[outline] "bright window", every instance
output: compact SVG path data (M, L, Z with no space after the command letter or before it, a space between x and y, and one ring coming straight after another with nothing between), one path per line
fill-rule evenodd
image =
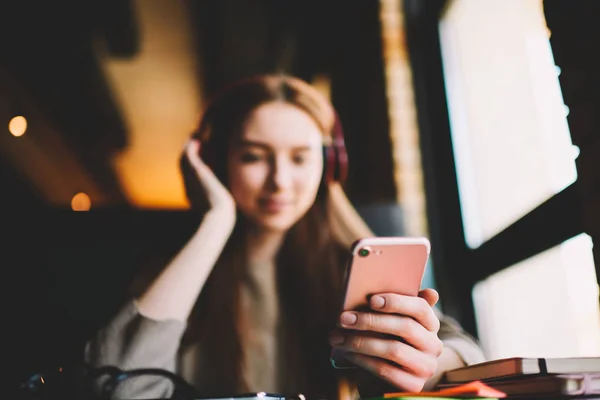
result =
M575 158L577 149L572 145L566 119L567 110L564 105L558 79L558 71L554 63L542 8L542 0L452 0L440 25L440 32L447 94L466 240L470 247L475 248L505 228L576 179Z
M558 79L559 71L554 63L541 0L450 0L440 23L440 36L451 130L466 244L474 249L577 180L575 161L578 151L572 144L566 118L568 110L564 104ZM590 236L582 234L558 246L500 272L475 286L473 296L479 334L488 358L516 356L583 356L600 355L600 315L598 304L598 290Z
M476 285L473 294L479 337L488 358L498 358L516 356L551 357L600 356L600 323L598 301L599 294L593 258L591 238L584 233L553 248L498 273Z

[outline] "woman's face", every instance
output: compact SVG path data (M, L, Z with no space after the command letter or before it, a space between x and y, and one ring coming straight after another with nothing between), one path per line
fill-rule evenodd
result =
M283 232L287 230L303 216L315 201L323 171L322 134L316 122L305 112L291 104L280 102L271 102L260 106L251 113L243 127L240 141L231 147L228 162L228 175L229 188L240 211L260 229Z

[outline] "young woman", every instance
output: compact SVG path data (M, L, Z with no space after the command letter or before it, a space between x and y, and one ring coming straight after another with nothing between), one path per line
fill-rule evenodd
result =
M417 391L436 382L444 370L483 360L479 347L456 324L433 311L439 295L429 288L415 298L384 292L371 298L372 312L340 312L344 267L349 247L358 238L373 235L346 198L340 185L344 165L341 131L331 104L312 87L299 79L285 76L260 76L237 82L220 93L207 107L200 129L185 149L181 164L187 193L193 207L201 208L205 215L192 237L156 278L87 344L86 359L92 366L113 365L123 369L154 367L177 372L207 397L255 391L308 395L332 398L340 396L341 382L380 386L391 385L397 390ZM121 387L119 398L156 398L169 396L170 387L165 381L147 378ZM331 367L329 358L333 347L338 357L348 358L363 372L343 375Z

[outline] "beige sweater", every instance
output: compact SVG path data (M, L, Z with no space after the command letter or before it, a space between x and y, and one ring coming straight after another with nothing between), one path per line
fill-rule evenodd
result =
M210 367L202 356L203 342L187 349L183 353L179 351L180 341L186 329L186 323L172 320L160 321L152 320L140 315L133 300L126 304L109 324L98 332L86 345L85 360L93 366L113 365L125 370L139 368L160 368L175 372L199 389L206 387L202 373ZM282 333L275 282L272 269L254 269L241 293L243 307L250 323L244 372L250 391L278 393L295 393L299 388L285 361L279 358ZM441 326L439 336L445 346L454 349L467 364L484 361L483 354L473 339L464 333L455 321L440 314ZM116 394L116 398L141 399L166 398L172 394L172 387L168 381L157 378L137 378L119 386ZM240 389L232 387L230 395L239 393Z

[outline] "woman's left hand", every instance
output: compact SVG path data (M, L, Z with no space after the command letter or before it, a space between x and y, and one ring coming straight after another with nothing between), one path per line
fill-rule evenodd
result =
M418 297L395 294L379 294L371 297L370 306L373 312L345 311L340 318L340 328L331 334L330 340L335 352L352 362L402 390L410 392L420 392L428 379L433 376L437 368L437 360L443 349L443 345L437 334L441 324L432 308L439 299L438 293L431 288L420 291Z

